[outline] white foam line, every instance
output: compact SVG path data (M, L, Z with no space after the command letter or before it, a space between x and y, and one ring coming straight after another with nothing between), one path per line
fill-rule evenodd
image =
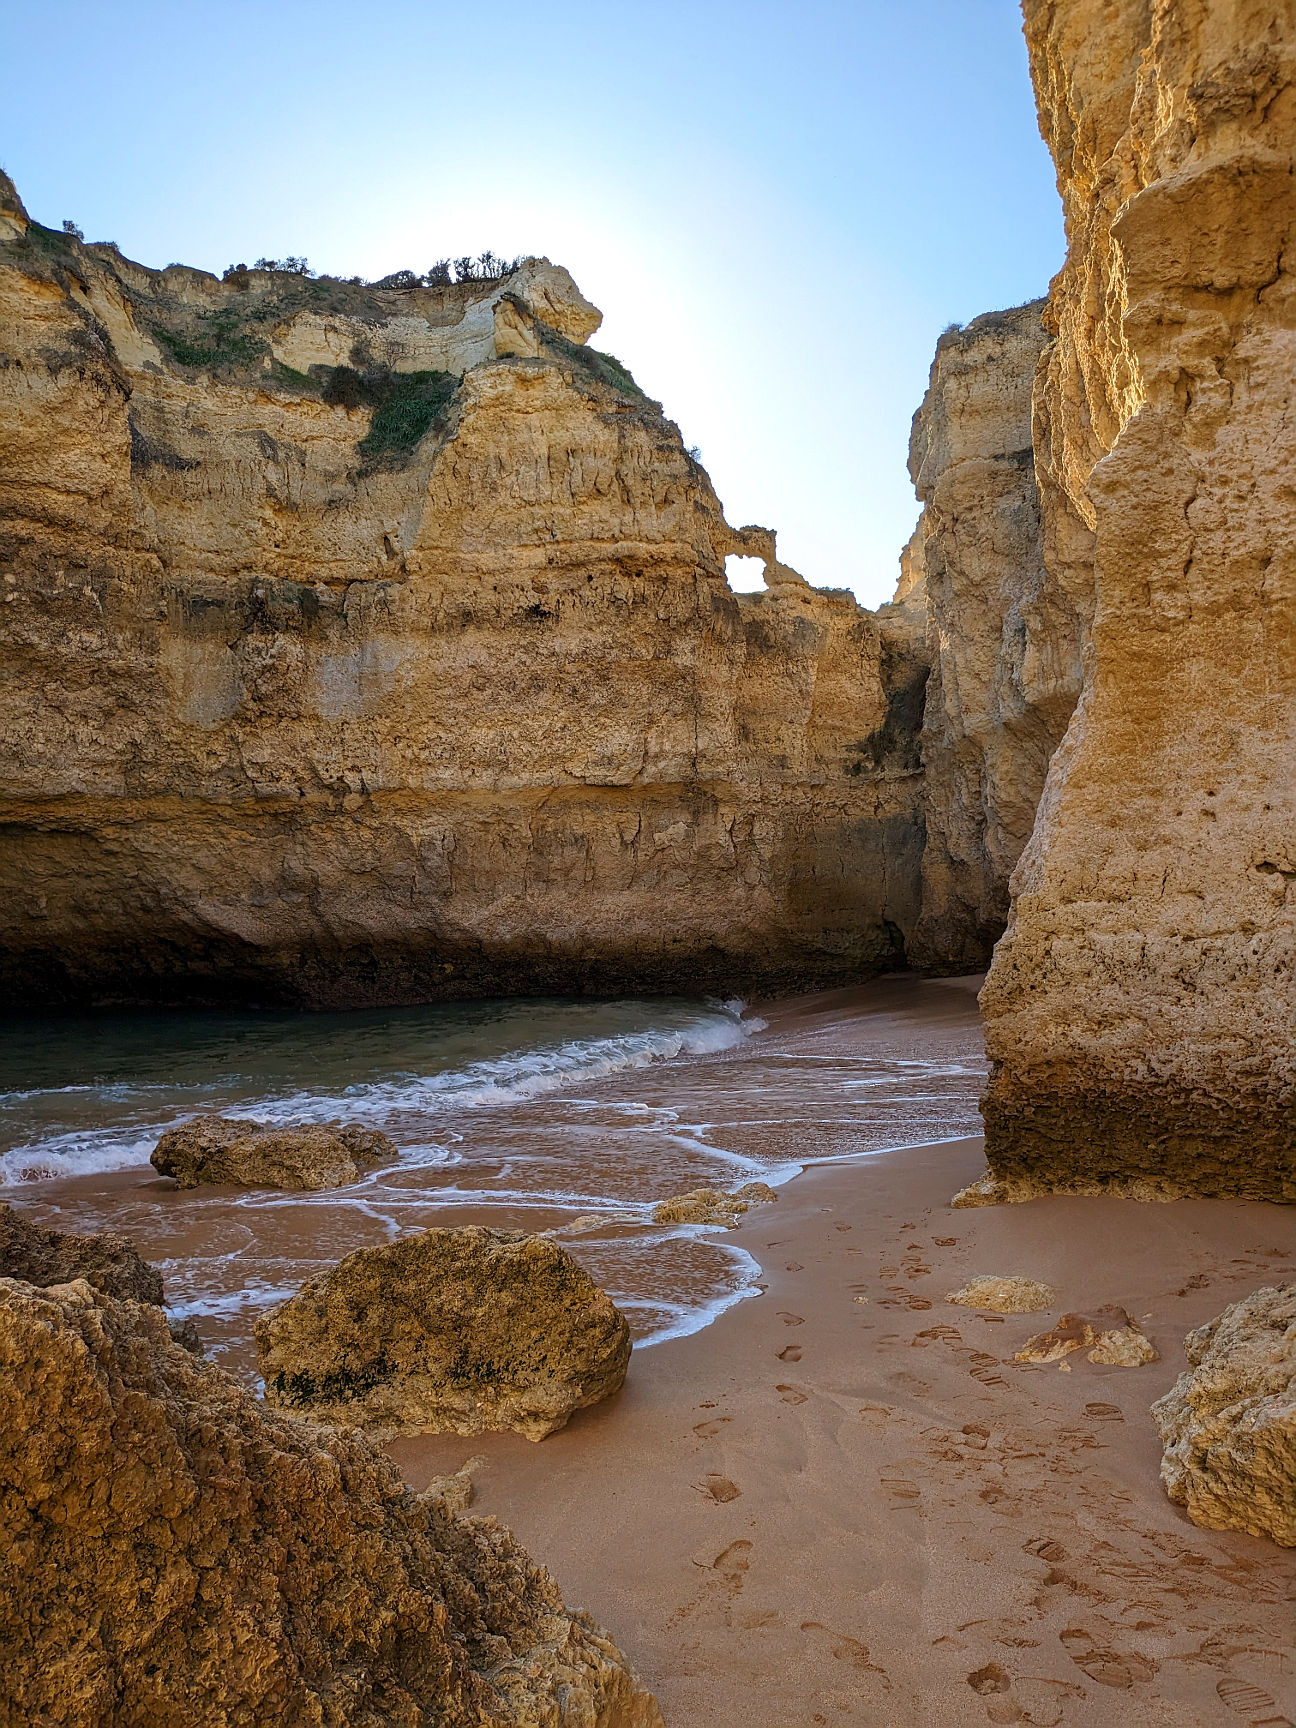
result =
M705 1329L730 1308L747 1299L759 1296L761 1292L755 1282L762 1270L758 1262L745 1250L726 1243L724 1250L742 1265L748 1275L748 1282L726 1292L701 1308L679 1314L679 1318L636 1342L635 1348L641 1350L676 1339L690 1336Z

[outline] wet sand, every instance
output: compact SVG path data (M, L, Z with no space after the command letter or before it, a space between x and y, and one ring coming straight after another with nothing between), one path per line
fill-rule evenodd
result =
M625 1392L537 1446L513 1436L401 1439L389 1448L414 1486L480 1453L476 1510L500 1516L551 1569L568 1597L608 1625L657 1692L671 1728L753 1728L845 1722L905 1728L1016 1722L1087 1728L1285 1723L1296 1716L1296 1554L1247 1536L1199 1530L1166 1500L1158 1481L1160 1450L1147 1408L1183 1370L1182 1335L1250 1289L1296 1276L1296 1214L1276 1206L1214 1202L1155 1205L1062 1197L1014 1207L954 1212L947 1199L981 1169L980 1142L971 1140L823 1166L801 1177L739 1233L763 1267L764 1295L730 1310L704 1332L636 1354ZM1156 1340L1163 1360L1137 1369L1101 1367L1073 1354L1070 1369L1016 1365L1012 1354L1049 1316L985 1317L942 1300L975 1272L1021 1273L1053 1284L1062 1310L1122 1303Z

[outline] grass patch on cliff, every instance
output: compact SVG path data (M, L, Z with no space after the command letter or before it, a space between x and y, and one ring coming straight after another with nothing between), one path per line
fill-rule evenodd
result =
M444 415L459 382L455 374L431 370L405 373L367 374L363 376L375 405L369 431L358 447L367 469L403 463L426 434Z
M178 326L158 318L149 319L151 333L171 360L187 368L224 372L255 366L270 353L269 345L236 310L228 308L209 314L200 314L191 325Z

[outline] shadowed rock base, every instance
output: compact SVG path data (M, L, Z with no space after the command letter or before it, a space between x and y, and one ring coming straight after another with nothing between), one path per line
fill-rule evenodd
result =
M964 1192L957 1203L965 1205L1024 1200L1043 1193L1113 1194L1141 1200L1170 1200L1188 1196L1296 1203L1296 1126L1291 1109L1278 1100L1231 1104L1197 1095L1169 1095L1152 1087L1026 1088L996 1076L981 1103L986 1127L987 1180Z

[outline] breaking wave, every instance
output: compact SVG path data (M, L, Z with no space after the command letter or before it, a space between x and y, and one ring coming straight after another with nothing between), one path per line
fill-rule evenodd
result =
M655 1024L592 1036L543 1040L500 1054L429 1072L404 1070L347 1084L307 1090L272 1088L260 1093L242 1076L228 1073L185 1085L142 1081L135 1085L74 1086L0 1093L0 1125L9 1117L11 1145L0 1154L0 1187L136 1168L146 1163L160 1133L203 1110L282 1124L350 1119L378 1125L487 1107L503 1108L590 1084L608 1076L684 1057L716 1054L737 1046L766 1023L743 1016L744 1003L733 1001L665 1011ZM33 1118L42 1119L43 1132L23 1134L21 1126L34 1126ZM67 1121L69 1113L83 1119L75 1127ZM654 1005L639 1005L646 1019ZM621 1004L622 1017L633 1005Z

